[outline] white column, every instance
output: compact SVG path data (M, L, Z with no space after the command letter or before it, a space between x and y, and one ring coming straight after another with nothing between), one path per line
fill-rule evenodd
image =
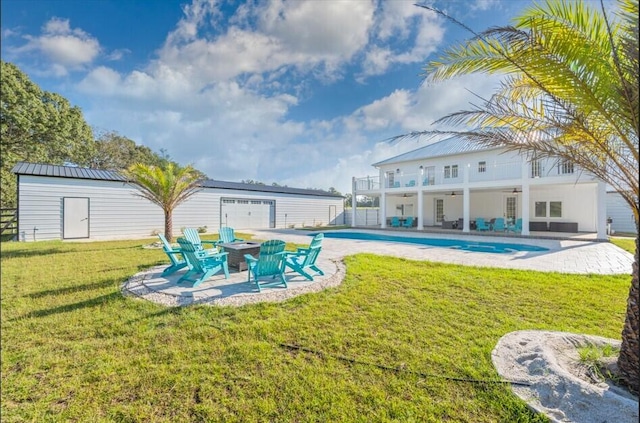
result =
M354 227L356 226L356 209L357 205L356 194L356 178L352 176L352 222L351 226Z
M522 185L521 202L522 229L521 235L530 235L529 229L530 209L530 188L528 182Z
M606 223L607 219L606 210L606 183L598 180L597 189L597 193L596 197L597 205L596 221L597 239L600 240L607 240L608 238L606 232Z
M468 186L463 187L463 227L462 231L467 233L470 232L470 190Z
M521 201L522 235L530 235L529 229L530 209L530 196L529 173L529 169L530 165L526 154L522 154L522 165L521 182L522 186Z
M469 180L469 176L471 164L469 162L466 167L463 168L463 225L462 232L470 232L470 197Z
M381 193L380 204L381 224L381 228L384 229L386 228L386 193L384 189L383 189Z
M423 216L423 191L420 185L419 184L417 200L418 202L418 217L417 228L418 230L422 230L424 229Z

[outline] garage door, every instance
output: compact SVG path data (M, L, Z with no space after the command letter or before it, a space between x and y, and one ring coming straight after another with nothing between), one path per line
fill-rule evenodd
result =
M221 226L228 226L237 229L262 229L275 227L275 200L254 200L227 198L223 198L221 202L221 214L220 218Z

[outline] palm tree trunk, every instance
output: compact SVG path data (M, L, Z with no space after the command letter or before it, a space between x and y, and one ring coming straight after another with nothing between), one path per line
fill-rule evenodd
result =
M173 242L172 229L172 211L170 210L164 210L165 225L165 229L164 233L165 237L169 242Z
M632 272L632 281L627 304L627 311L622 333L622 342L620 354L617 363L621 378L626 382L632 392L638 393L640 390L639 383L639 368L640 364L639 357L640 352L638 319L639 321L639 309L638 302L640 301L639 280L639 258L640 232L636 239L636 247Z

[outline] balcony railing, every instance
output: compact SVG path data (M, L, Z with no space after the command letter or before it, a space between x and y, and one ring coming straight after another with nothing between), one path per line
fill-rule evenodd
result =
M356 191L367 191L376 190L380 189L380 183L379 176L369 176L361 178L356 178L355 182L356 184Z
M522 164L521 160L516 162L487 163L482 166L478 164L474 168L473 164L470 168L469 181L471 182L494 181L512 179L520 179L522 176Z
M572 165L559 164L549 161L540 161L524 164L520 161L507 162L493 163L487 162L486 164L474 163L469 166L465 165L455 169L451 168L447 169L441 168L434 172L432 168L421 172L407 173L402 171L386 173L383 178L376 176L368 176L355 179L355 190L361 192L384 189L391 190L410 190L439 185L454 184L461 184L464 180L463 171L469 171L468 181L472 183L522 179L522 166L527 166L527 173L529 178L546 178L568 176L577 172Z

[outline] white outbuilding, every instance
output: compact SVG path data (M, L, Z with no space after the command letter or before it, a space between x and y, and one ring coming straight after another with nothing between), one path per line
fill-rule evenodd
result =
M136 195L137 191L119 172L84 168L20 162L12 170L17 175L18 219L18 240L25 241L67 239L89 239L93 240L130 239L150 237L164 230L164 214L160 207ZM344 224L344 197L321 190L293 188L212 180L204 180L202 189L174 210L173 219L174 234L178 234L183 227L206 228L208 233L216 233L219 227L228 226L239 229L289 228L294 227Z

